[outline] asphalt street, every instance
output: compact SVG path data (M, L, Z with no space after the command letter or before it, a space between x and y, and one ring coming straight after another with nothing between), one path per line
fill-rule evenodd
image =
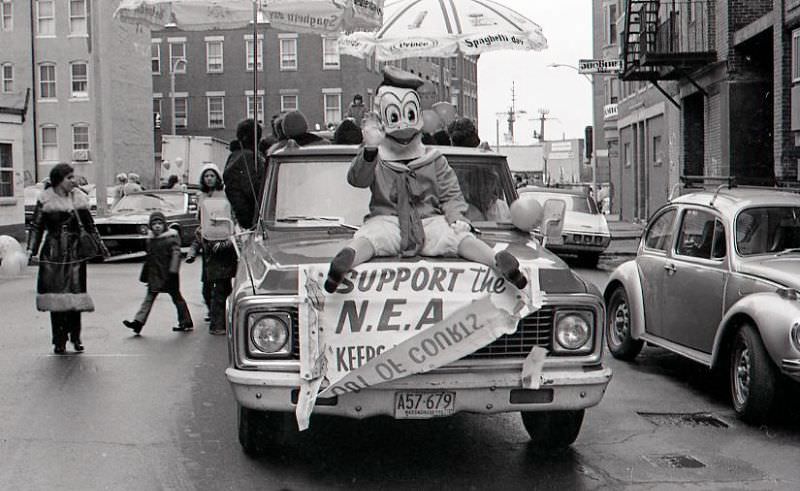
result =
M702 367L655 348L647 348L634 364L606 358L616 373L600 406L588 410L580 436L569 452L544 455L531 445L517 414L493 416L462 415L431 421L394 421L383 417L359 421L333 418L313 418L310 431L296 436L279 454L255 460L242 454L237 440L235 403L223 373L228 360L225 337L208 335L199 288L199 264L185 265L182 272L183 289L198 327L189 334L171 332L176 314L167 296L158 300L142 337L134 337L120 322L134 314L145 289L138 281L139 261L90 265L89 286L98 310L84 316L84 355L53 356L49 342L49 316L34 309L35 268L18 278L1 279L0 362L0 487L7 489L143 490L170 489L522 489L800 489L800 425L796 409L800 397L789 395L786 409L765 427L750 427L737 420L727 400L725 386ZM624 258L601 260L600 270L578 270L602 289L612 266Z

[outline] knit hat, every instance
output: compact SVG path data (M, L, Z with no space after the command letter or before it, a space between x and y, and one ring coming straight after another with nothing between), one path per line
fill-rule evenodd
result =
M302 112L298 111L291 111L284 115L281 124L284 133L287 138L292 138L307 133L308 129L308 124L306 119Z
M149 221L149 226L152 227L154 221L160 221L165 224L166 224L166 220L165 216L162 212L158 211L155 211L150 214Z

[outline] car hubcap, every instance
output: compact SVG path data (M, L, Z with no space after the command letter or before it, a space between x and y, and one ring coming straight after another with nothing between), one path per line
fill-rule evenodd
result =
M738 352L734 369L735 370L734 377L735 395L739 404L744 404L747 400L749 395L750 375L750 357L749 350L743 347Z
M627 336L630 328L630 320L628 307L626 302L622 301L621 300L614 310L614 316L612 322L611 336L613 344L616 346L620 345Z

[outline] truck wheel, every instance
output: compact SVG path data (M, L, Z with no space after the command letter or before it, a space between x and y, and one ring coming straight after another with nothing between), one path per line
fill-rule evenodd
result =
M543 449L554 450L565 449L575 441L580 431L585 410L577 410L532 412L521 412L522 421L525 428L535 445Z
M731 346L730 371L730 391L734 409L742 420L752 424L759 424L766 420L772 409L776 394L776 371L755 328L751 325L746 324L740 328L735 337Z
M256 457L261 456L286 444L291 427L291 413L286 413L254 410L239 405L238 418L238 427L239 441L245 453L249 456Z
M622 287L617 287L612 293L607 304L606 321L606 343L609 350L614 357L622 360L629 361L633 360L638 355L642 348L644 343L640 340L633 339L631 335L631 326L630 311L628 299L625 289Z

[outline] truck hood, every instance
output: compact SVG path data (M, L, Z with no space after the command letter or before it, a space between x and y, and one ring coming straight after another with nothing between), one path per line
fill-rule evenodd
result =
M297 293L298 277L298 266L319 263L329 263L335 254L351 240L350 232L344 233L335 228L325 232L299 233L294 229L291 234L270 231L268 240L252 239L242 251L242 256L249 266L257 294L286 295L293 295ZM523 263L532 265L539 270L540 288L549 293L588 293L589 287L562 260L541 246L534 250L530 241L526 242L524 236L516 232L484 232L480 237L492 247L507 245L507 250ZM370 262L407 262L411 263L423 260L449 262L467 262L459 258L414 258L378 257Z
M755 260L751 259L741 263L738 270L742 273L748 274L781 284L790 288L800 289L800 254L792 254L784 256L762 258Z
M600 214L592 215L594 214L570 211L566 211L565 214L563 231L577 233L591 233L605 235L610 235L609 229L604 215Z

